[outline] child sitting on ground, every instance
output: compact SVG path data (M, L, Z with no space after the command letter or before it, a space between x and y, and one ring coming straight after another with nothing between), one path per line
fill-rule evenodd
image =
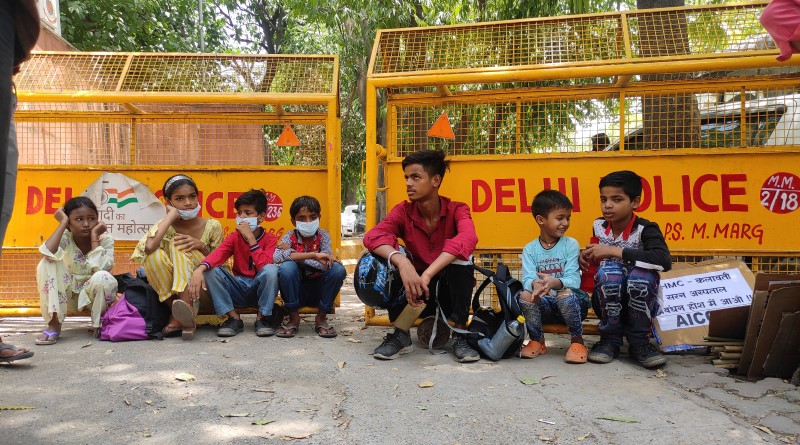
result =
M291 221L297 229L288 232L281 238L278 248L274 254L274 261L279 264L280 291L285 307L289 312L289 322L278 331L277 336L286 338L293 337L299 328L300 319L299 310L301 306L315 305L319 308L315 320L315 332L322 338L333 338L337 336L336 330L327 323L327 314L332 313L334 300L340 290L346 275L345 267L334 258L331 245L331 237L326 230L319 228L321 209L320 201L310 196L302 196L295 199L290 206Z
M666 364L666 359L650 341L648 336L652 328L652 320L658 310L657 297L660 279L659 272L671 269L671 255L658 225L634 215L634 211L639 205L643 187L641 177L631 171L617 171L604 176L599 182L602 217L595 220L593 226L593 235L599 239L599 244L589 244L581 254L580 261L583 271L593 262L600 262L596 273L592 305L599 318L600 341L593 346L588 356L589 361L596 363L608 363L618 356L625 334L629 344L629 355L633 357L644 367L651 368Z
M571 345L566 354L566 363L585 363L587 359L587 350L582 339L582 322L587 315L589 304L588 294L578 288L580 283L579 257L580 247L576 240L564 234L569 227L573 205L566 196L556 190L546 190L537 194L532 203L532 212L540 231L539 237L526 245L523 250L522 257L523 283L524 289L520 297L530 341L520 351L520 358L533 358L546 353L547 349L542 329L542 323L562 323L567 325L571 336Z
M36 345L51 345L56 343L60 335L63 321L68 310L76 311L91 305L91 321L96 334L99 332L101 315L116 299L117 281L110 272L114 264L114 238L107 234L105 224L98 220L98 212L96 206L89 198L81 196L69 199L54 215L59 224L57 228L39 249L44 257L37 266L37 284L40 295L40 306L42 315L48 326L36 339Z
M223 232L221 224L216 220L198 216L201 208L198 198L198 189L194 181L186 175L178 174L167 179L162 190L167 212L166 216L151 227L145 236L140 240L130 259L144 266L148 283L157 291L160 301L165 303L171 312L169 323L163 330L165 337L181 335L184 340L192 340L196 329L195 318L199 305L199 300L190 296L187 288L193 272L206 255L210 254L223 240Z
M260 226L266 215L267 199L264 191L251 189L238 197L233 205L237 211L236 224L236 231L226 236L218 248L204 258L193 274L187 290L193 299L197 299L201 289L208 289L217 314L229 316L216 333L221 337L230 337L244 331L244 324L234 307L247 307L256 304L259 310L255 324L255 334L260 337L267 337L275 334L275 327L270 324L270 319L278 289L278 269L272 261L277 239ZM233 273L221 267L232 255L234 259Z

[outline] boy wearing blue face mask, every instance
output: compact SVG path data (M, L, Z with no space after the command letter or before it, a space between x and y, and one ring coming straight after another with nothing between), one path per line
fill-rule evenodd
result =
M255 334L260 337L275 335L275 327L269 323L278 289L278 270L273 261L277 238L259 226L266 216L267 199L264 191L251 189L238 197L233 205L237 211L236 224L236 231L226 236L218 248L206 257L195 270L188 288L190 295L198 296L201 288L209 291L217 314L229 317L218 330L217 335L221 337L235 336L244 330L244 324L234 307L249 307L256 303L259 310L255 324ZM232 255L234 259L232 273L219 266L224 264Z
M300 322L299 307L315 305L319 308L315 320L315 332L322 338L333 338L337 336L336 330L327 323L327 314L333 312L333 302L341 287L346 276L346 270L333 256L331 245L331 237L327 231L319 228L321 205L316 198L309 196L302 196L295 199L290 207L290 217L297 230L290 231L283 236L274 254L274 261L279 264L279 279L281 295L286 308L290 311L289 322L277 331L277 337L292 338L297 332Z

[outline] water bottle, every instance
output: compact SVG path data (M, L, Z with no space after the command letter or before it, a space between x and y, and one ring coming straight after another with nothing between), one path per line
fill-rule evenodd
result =
M487 338L483 338L478 341L478 346L487 358L493 361L501 360L509 346L522 335L523 330L524 318L520 315L517 319L509 322L503 322L496 333L491 339Z
M586 270L581 272L581 276L580 289L586 292L587 294L592 295L594 288L594 280L598 267L599 263L595 261L591 261ZM599 244L599 238L594 235L590 240L590 244Z

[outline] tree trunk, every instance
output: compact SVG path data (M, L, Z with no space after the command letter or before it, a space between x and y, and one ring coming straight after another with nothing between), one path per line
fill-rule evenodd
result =
M699 130L700 124L696 100L693 94L672 93L668 95L646 95L642 97L643 115L643 149L658 149L691 148L700 146ZM687 22L684 13L677 14L650 16L646 15L640 16L638 21L639 29L638 51L643 57L658 57L690 53L687 30ZM683 6L685 0L637 0L637 8L642 9ZM690 74L651 74L642 76L642 80L646 82L666 81L677 79L687 78Z

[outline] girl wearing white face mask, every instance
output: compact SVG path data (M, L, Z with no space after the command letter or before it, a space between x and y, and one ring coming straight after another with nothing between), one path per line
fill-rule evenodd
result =
M331 245L331 237L327 231L319 228L321 205L315 197L302 196L295 199L290 208L291 219L296 229L285 234L280 241L274 255L275 264L279 264L278 277L282 299L290 313L289 322L278 330L276 335L280 337L293 337L298 330L300 321L299 310L301 306L317 306L318 312L315 321L315 331L320 337L332 338L337 336L336 330L327 323L327 314L333 312L333 304L346 276L346 270L333 256Z
M199 304L198 298L193 298L186 289L194 270L206 256L222 242L223 230L219 221L198 216L201 208L198 198L198 189L193 180L187 176L179 174L171 177L166 181L162 190L167 212L166 217L156 223L139 242L130 260L143 265L149 282L157 292L161 301L166 303L172 312L169 323L163 330L164 336L172 336L181 333L184 340L192 340L195 330L194 320Z

